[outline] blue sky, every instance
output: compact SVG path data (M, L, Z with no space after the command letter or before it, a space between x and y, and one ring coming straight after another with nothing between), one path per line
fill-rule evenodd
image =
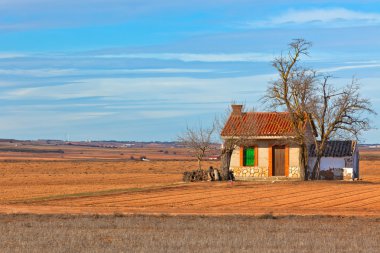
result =
M300 1L194 0L190 1L104 0L68 0L62 1L40 0L0 0L0 101L2 109L0 113L0 137L23 139L64 139L67 134L74 140L174 140L188 125L209 124L218 115L223 113L232 101L241 102L258 110L265 110L260 100L269 82L276 77L270 61L282 52L293 38L302 38L314 42L310 57L305 59L305 63L323 72L333 74L337 85L348 83L354 75L360 82L363 96L370 98L376 111L380 113L380 4L375 1ZM363 140L369 143L380 142L380 131L375 129L363 134ZM380 117L375 115L372 119L374 128L380 126Z

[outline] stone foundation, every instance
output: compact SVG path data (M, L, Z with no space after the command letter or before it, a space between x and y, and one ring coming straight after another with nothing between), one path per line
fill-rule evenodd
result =
M267 178L269 174L268 169L269 168L255 167L234 167L236 168L231 168L231 170L233 173L235 178L239 179L260 178Z
M269 170L268 168L258 167L233 167L230 169L233 173L235 178L239 180L260 179L264 179L269 178ZM289 175L287 178L295 179L299 179L300 177L300 168L298 167L289 167Z
M353 178L353 169L351 168L332 168L332 169L320 171L320 177L321 179L330 180L352 180Z

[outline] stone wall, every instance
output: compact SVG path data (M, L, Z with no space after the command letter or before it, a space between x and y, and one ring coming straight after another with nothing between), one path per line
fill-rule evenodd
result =
M325 170L321 170L320 173L320 177L321 179L330 180L352 180L353 178L353 169L351 168L331 168L333 169Z
M236 147L233 151L232 156L231 155L230 167L236 167L240 166L240 147Z
M290 147L289 148L289 167L300 167L300 149L301 148L292 146Z
M238 179L246 179L263 178L267 178L269 174L268 172L268 168L258 167L234 167L230 169L233 173L235 178Z
M261 141L256 143L256 144L258 148L258 155L257 153L258 161L258 167L268 167L269 165L269 151L270 145L275 144L275 142L267 141ZM292 167L300 167L299 154L300 156L300 148L293 144L292 143L289 147L289 166ZM239 167L240 165L240 147L236 146L234 150L233 151L231 158L231 167Z
M300 168L298 167L289 167L289 176L287 177L292 178L300 178L301 174L300 173Z
M258 167L262 167L265 168L269 166L269 160L268 156L269 152L268 149L269 151L268 145L269 145L267 141L261 141L257 144L258 146Z
M257 160L257 166L251 167L245 167L241 166L240 162L240 147L236 146L232 153L230 166L230 170L233 171L235 178L241 180L246 180L258 178L269 178L269 169L271 157L269 157L269 151L272 145L276 145L278 143L274 140L261 140L251 144L256 145L258 148L256 156ZM289 175L286 177L295 179L300 178L300 164L299 159L300 149L297 145L293 144L288 144L289 152Z

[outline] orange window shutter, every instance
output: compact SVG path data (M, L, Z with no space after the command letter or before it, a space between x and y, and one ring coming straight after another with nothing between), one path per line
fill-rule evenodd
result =
M240 166L243 166L244 154L244 147L240 147Z
M255 147L254 150L255 148L254 155L255 155L254 160L254 166L257 167L258 167L258 148L256 145Z

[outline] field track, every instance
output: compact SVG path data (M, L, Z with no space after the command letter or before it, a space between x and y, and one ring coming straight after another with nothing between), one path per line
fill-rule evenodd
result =
M62 214L66 213L79 214L112 214L116 213L161 214L183 215L188 214L211 215L229 215L233 214L248 215L258 215L270 213L277 215L320 215L365 216L380 217L380 161L363 161L361 165L364 179L357 182L328 181L308 182L282 181L278 182L217 182L181 183L181 175L184 170L190 169L196 164L191 161L119 162L59 161L61 162L31 161L1 162L0 213L33 213L42 214L53 213ZM217 161L204 166L211 165L218 166Z

